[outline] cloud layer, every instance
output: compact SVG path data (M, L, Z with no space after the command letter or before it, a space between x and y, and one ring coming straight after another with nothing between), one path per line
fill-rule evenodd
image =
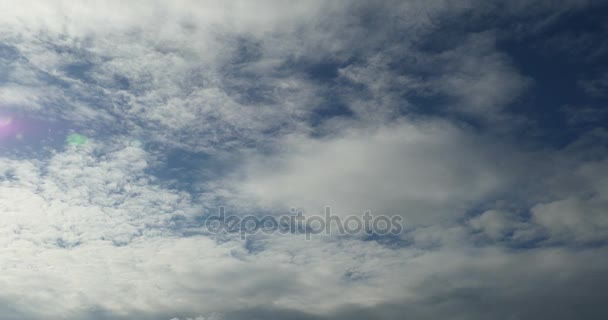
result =
M0 159L0 311L4 319L432 319L443 318L462 319L605 319L608 313L601 300L608 268L608 154L605 121L605 37L604 6L574 1L555 3L472 1L297 2L273 1L74 2L59 1L0 3ZM406 228L399 236L360 234L355 236L319 235L307 241L302 234L259 234L243 240L235 233L212 234L204 223L221 205L234 215L287 214L292 207L311 215L330 205L338 215L359 215L366 211L403 217Z

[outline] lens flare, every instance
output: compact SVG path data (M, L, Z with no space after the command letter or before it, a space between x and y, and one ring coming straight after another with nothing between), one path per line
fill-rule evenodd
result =
M12 118L10 117L6 117L0 116L0 128L8 126L12 123Z
M12 117L8 116L0 116L0 140L4 141L4 140L13 138L14 136L18 131L20 126L16 123L14 121Z
M71 145L78 146L83 145L87 143L88 139L86 136L74 133L72 134L71 134L67 137L66 142Z

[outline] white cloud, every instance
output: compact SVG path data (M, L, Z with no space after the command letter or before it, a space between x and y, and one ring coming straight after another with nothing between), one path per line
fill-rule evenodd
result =
M561 174L556 181L563 188L555 195L555 199L535 205L532 209L534 221L545 228L554 241L578 241L583 242L606 241L608 232L608 217L605 212L608 204L608 181L605 177L605 173L608 172L608 163L604 158L599 161L589 161L578 164L567 172Z
M293 314L307 318L390 318L391 305L401 305L397 318L409 311L414 318L487 318L497 315L472 307L471 300L515 319L522 302L563 299L565 307L577 304L584 293L586 276L600 274L608 266L606 248L572 248L582 244L605 241L607 195L605 137L577 142L561 150L550 148L534 151L495 133L496 126L518 127L505 111L531 84L496 46L495 31L456 30L454 43L425 43L448 21L468 12L467 18L483 19L497 7L492 4L410 1L376 3L303 1L261 1L85 2L24 0L17 4L0 1L0 107L10 116L48 120L65 127L57 135L59 141L73 127L92 134L88 145L40 149L24 158L16 151L0 155L0 309L17 319L48 318L143 318L214 320L214 312L226 319L253 318L250 314L265 309L276 318ZM404 234L396 245L362 238L316 237L310 242L297 235L273 235L241 241L234 235L206 235L194 222L218 203L238 214L298 207L315 214L329 204L337 214L358 214L369 208L375 213L404 215L406 225L426 225ZM170 188L153 175L162 163L155 154L173 149L210 157L221 167L211 181L192 175L198 194ZM453 119L436 120L443 115L464 114L485 121L489 132L470 128ZM547 11L548 4L530 6L519 2L497 6L511 13ZM354 115L313 121L335 103ZM518 251L509 246L541 237L538 247ZM551 312L530 307L520 318ZM311 75L319 65L325 66L330 76ZM192 171L217 169L196 163ZM511 206L493 205L498 198ZM531 217L515 214L529 210ZM425 114L429 107L443 108ZM479 217L466 215L481 210Z
M493 33L482 33L470 36L463 45L441 54L441 58L451 62L446 66L453 69L443 75L439 82L446 94L455 96L459 98L458 108L467 113L477 116L496 117L504 107L515 100L529 87L531 80L518 72L509 60L508 56L499 52L495 48L495 39Z
M155 228L168 227L172 216L179 215L188 215L192 207L187 194L163 189L151 182L152 178L143 172L148 166L148 156L141 148L132 146L122 141L112 141L117 144L111 147L93 143L88 145L69 148L63 152L57 153L47 160L25 161L2 159L2 180L0 186L0 194L3 217L3 236L0 241L6 246L10 246L13 242L27 240L45 247L62 246L72 247L91 241L108 241L123 245L136 237L155 232Z
M1 35L6 47L15 52L6 76L19 85L0 96L16 108L35 107L37 116L60 117L84 126L99 128L115 126L115 130L191 150L212 152L216 149L268 144L273 140L267 132L279 134L316 130L307 122L315 110L340 99L364 121L383 121L397 114L409 104L395 90L418 93L446 94L464 99L458 108L477 114L499 109L522 91L526 82L495 49L479 36L456 49L434 55L419 51L412 45L436 29L433 19L447 12L453 15L472 9L471 4L453 5L444 2L430 3L406 2L389 5L355 4L347 1L328 4L314 1L288 6L281 2L266 1L255 4L256 11L265 13L251 17L252 4L240 1L228 3L210 1L203 4L183 1L152 5L136 1L126 5L116 1L83 4L56 1L29 4L27 12L22 6L4 5L2 10L7 13L0 21L7 31ZM343 68L340 74L346 79L366 85L372 94L372 101L349 90L338 90L330 97L323 97L327 89L298 68L297 64L312 64L330 61L341 64L354 58L362 60ZM435 77L425 80L417 74L401 75L391 68L405 56L420 63L414 69L434 69ZM394 22L394 30L383 24L371 36L364 22L367 14L374 24L381 17ZM400 32L408 36L402 41L394 42L391 37ZM247 41L253 43L253 54L242 50ZM368 48L386 47L382 55ZM18 88L28 89L26 99ZM450 77L440 77L446 72L454 72Z
M320 213L324 206L332 206L336 214L359 214L368 209L379 214L399 214L404 216L406 224L430 223L444 220L448 221L461 217L474 203L479 203L510 182L510 159L496 152L498 146L487 145L480 136L443 122L417 122L398 121L392 125L378 128L361 128L348 130L335 136L320 140L299 136L291 137L285 140L278 154L252 156L248 158L244 171L237 174L234 183L237 195L243 195L246 202L256 203L261 207L281 208L285 211L293 206L312 212Z

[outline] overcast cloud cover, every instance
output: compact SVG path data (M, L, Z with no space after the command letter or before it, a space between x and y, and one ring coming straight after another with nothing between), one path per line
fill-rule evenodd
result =
M213 320L252 319L608 319L608 106L608 4L603 1L136 1L0 1L0 319L172 319ZM341 217L371 213L402 217L405 228L401 235L317 235L307 242L302 234L260 234L243 239L235 233L210 234L203 224L221 205L232 215L280 215L295 207L308 215L323 215L325 205Z

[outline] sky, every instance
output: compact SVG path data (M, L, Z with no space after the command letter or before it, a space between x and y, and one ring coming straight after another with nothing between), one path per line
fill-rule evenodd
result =
M0 318L8 320L37 319L129 320L354 319L607 319L608 249L608 3L601 1L479 1L316 1L186 1L61 1L0 0ZM245 238L234 232L209 232L206 223L222 207L233 216L322 215L327 206L339 217L362 216L364 212L401 218L405 228L396 236L373 233L314 235L307 240L300 232L257 234Z

